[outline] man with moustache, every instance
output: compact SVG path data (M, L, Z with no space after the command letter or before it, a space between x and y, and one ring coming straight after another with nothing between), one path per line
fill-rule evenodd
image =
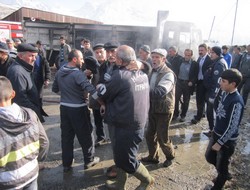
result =
M95 147L94 146L93 127L89 118L89 111L87 106L86 97L84 95L87 90L94 99L97 99L97 93L95 87L90 83L85 74L81 69L83 62L83 56L80 50L73 49L68 56L68 63L60 68L60 70L56 73L54 82L52 87L52 91L56 93L60 92L61 97L60 102L61 131L62 151L62 160L64 169L62 170L66 173L72 170L72 166L74 158L74 137L77 136L79 142L82 148L83 153L84 157L84 169L88 169L98 163L100 159L94 156ZM99 102L101 105L102 103L100 100Z
M199 53L199 57L197 61L199 63L199 67L198 78L196 85L196 99L197 113L191 121L192 124L197 124L202 119L204 112L206 99L205 99L207 92L207 90L204 85L204 74L205 72L209 67L212 63L212 61L208 53L208 46L205 44L200 44L198 49Z
M104 44L104 48L106 52L106 57L107 61L102 64L101 65L99 70L100 72L100 77L98 83L102 83L104 84L110 81L111 79L112 73L113 75L114 70L118 69L118 65L116 63L116 52L119 45L118 42L114 41L110 41L112 42L107 42ZM104 118L104 122L107 124L109 132L109 136L111 141L111 145L113 146L114 138L114 127L110 121L110 119L111 118L108 117ZM113 178L116 177L117 173L116 166L114 165L110 167L109 167L107 171L107 177Z
M149 151L149 155L146 157L142 157L141 161L155 164L159 164L159 158L160 154L159 147L160 146L166 158L163 164L164 167L168 167L172 164L172 160L175 158L175 154L173 146L171 141L169 137L169 128L172 118L174 112L175 96L175 90L176 78L174 72L170 69L169 69L165 63L167 54L167 50L158 48L151 52L152 61L152 65L153 71L149 77L150 85L150 102L149 119L149 123L148 128L146 132L146 139Z
M41 113L42 110L38 92L34 80L33 72L34 64L38 52L37 48L36 48L29 44L22 43L18 45L17 50L18 53L15 61L9 68L7 72L7 78L9 78L16 93L16 95L13 100L16 103L21 106L29 108L35 111L41 122L44 122L44 119Z
M92 110L94 118L94 122L96 127L96 132L97 140L96 138L95 145L96 147L104 144L107 142L104 131L103 120L103 118L100 113L100 105L95 99L90 96L89 99L89 106ZM87 61L91 59L93 63L91 64L97 64L93 62L97 60L97 61L100 66L106 63L106 51L104 48L104 44L99 43L93 46L93 48L94 54L96 59L93 59L92 55L84 59ZM98 67L96 70L96 73L92 73L93 75L91 81L91 83L95 86L97 85L100 77L100 72Z
M104 65L103 63L100 68L100 78L98 83L104 83L110 80L111 76L113 72L113 70L117 69L119 67L116 64L116 51L119 45L118 42L114 41L112 41L104 44L104 48L106 51L106 58L107 60Z

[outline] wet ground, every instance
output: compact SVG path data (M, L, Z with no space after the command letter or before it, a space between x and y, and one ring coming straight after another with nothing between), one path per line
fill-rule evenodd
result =
M163 168L164 157L162 153L160 159L160 164L156 165L146 165L150 173L156 180L154 187L155 190L195 190L204 189L213 183L211 181L216 175L216 171L213 166L209 165L205 160L204 155L207 146L208 138L201 133L207 130L207 122L205 117L199 124L191 125L190 121L195 113L195 99L193 96L190 103L190 108L185 122L172 122L170 129L170 135L176 149L176 158L171 166L167 168ZM96 156L100 156L101 162L89 170L83 170L83 158L82 151L76 139L75 144L75 151L74 149L75 162L71 173L64 174L61 159L60 129L59 106L59 96L51 92L51 88L45 89L44 100L44 109L49 114L44 125L50 141L50 149L48 157L44 163L45 169L40 171L38 182L39 184L39 190L55 190L60 189L71 190L85 189L89 190L100 189L106 189L104 184L106 179L105 173L107 168L113 164L112 157L111 145L107 144L96 148ZM237 149L232 161L232 166L230 166L230 170L233 175L233 179L226 184L226 189L250 189L249 181L250 175L249 157L250 151L250 124L249 107L245 112L241 128L241 133ZM134 190L140 182L132 176L129 176L127 183L127 189ZM147 148L145 140L141 144L138 157L147 156Z

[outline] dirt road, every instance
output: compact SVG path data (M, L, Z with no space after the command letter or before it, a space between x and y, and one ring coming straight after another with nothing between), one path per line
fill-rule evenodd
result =
M191 125L190 121L195 112L195 100L194 96L191 100L188 115L186 122L173 122L171 126L170 133L172 140L176 147L176 158L173 164L168 168L163 168L162 163L164 159L163 153L160 159L161 163L157 165L146 165L151 174L155 177L156 181L154 189L159 190L174 190L205 189L212 184L211 180L216 176L216 171L213 166L209 165L205 160L204 155L208 141L208 138L201 133L207 130L207 122L205 117L198 125ZM45 167L39 174L39 190L57 190L62 189L69 190L88 189L86 190L105 189L105 174L107 167L113 165L111 148L110 143L96 148L96 156L101 157L101 162L89 170L83 170L83 160L82 151L76 139L75 144L75 161L72 173L64 174L61 159L60 129L59 106L59 96L52 93L51 88L45 89L44 100L44 109L49 114L44 125L50 141L50 149L48 157L44 163ZM248 181L250 178L249 153L250 155L250 127L249 123L250 119L249 112L249 105L245 112L241 128L241 133L236 152L233 157L233 161L230 170L233 175L233 179L226 184L226 189L250 189ZM134 190L140 181L130 175L127 184L127 189ZM147 149L145 139L140 147L139 157L147 155Z

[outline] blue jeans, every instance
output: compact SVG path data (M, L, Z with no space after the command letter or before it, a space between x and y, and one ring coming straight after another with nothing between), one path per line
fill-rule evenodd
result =
M142 142L144 134L144 129L142 129L120 128L115 126L114 132L115 138L113 143L114 143L113 151L114 153L114 159L116 166L122 169L126 172L131 174L135 172L138 168L140 163L137 159L137 155L139 147L139 143Z

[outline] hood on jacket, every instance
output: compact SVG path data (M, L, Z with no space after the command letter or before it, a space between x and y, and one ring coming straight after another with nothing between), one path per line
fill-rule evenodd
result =
M15 135L17 135L22 133L27 130L27 129L30 125L28 124L33 122L32 121L31 118L28 113L29 112L27 108L24 108L20 107L20 114L22 115L22 119L21 121L13 118L12 116L9 116L5 114L0 114L0 129L4 131L9 134L17 136Z
M59 71L62 77L64 77L75 71L79 71L79 68L75 67L69 67L66 65L64 65Z

